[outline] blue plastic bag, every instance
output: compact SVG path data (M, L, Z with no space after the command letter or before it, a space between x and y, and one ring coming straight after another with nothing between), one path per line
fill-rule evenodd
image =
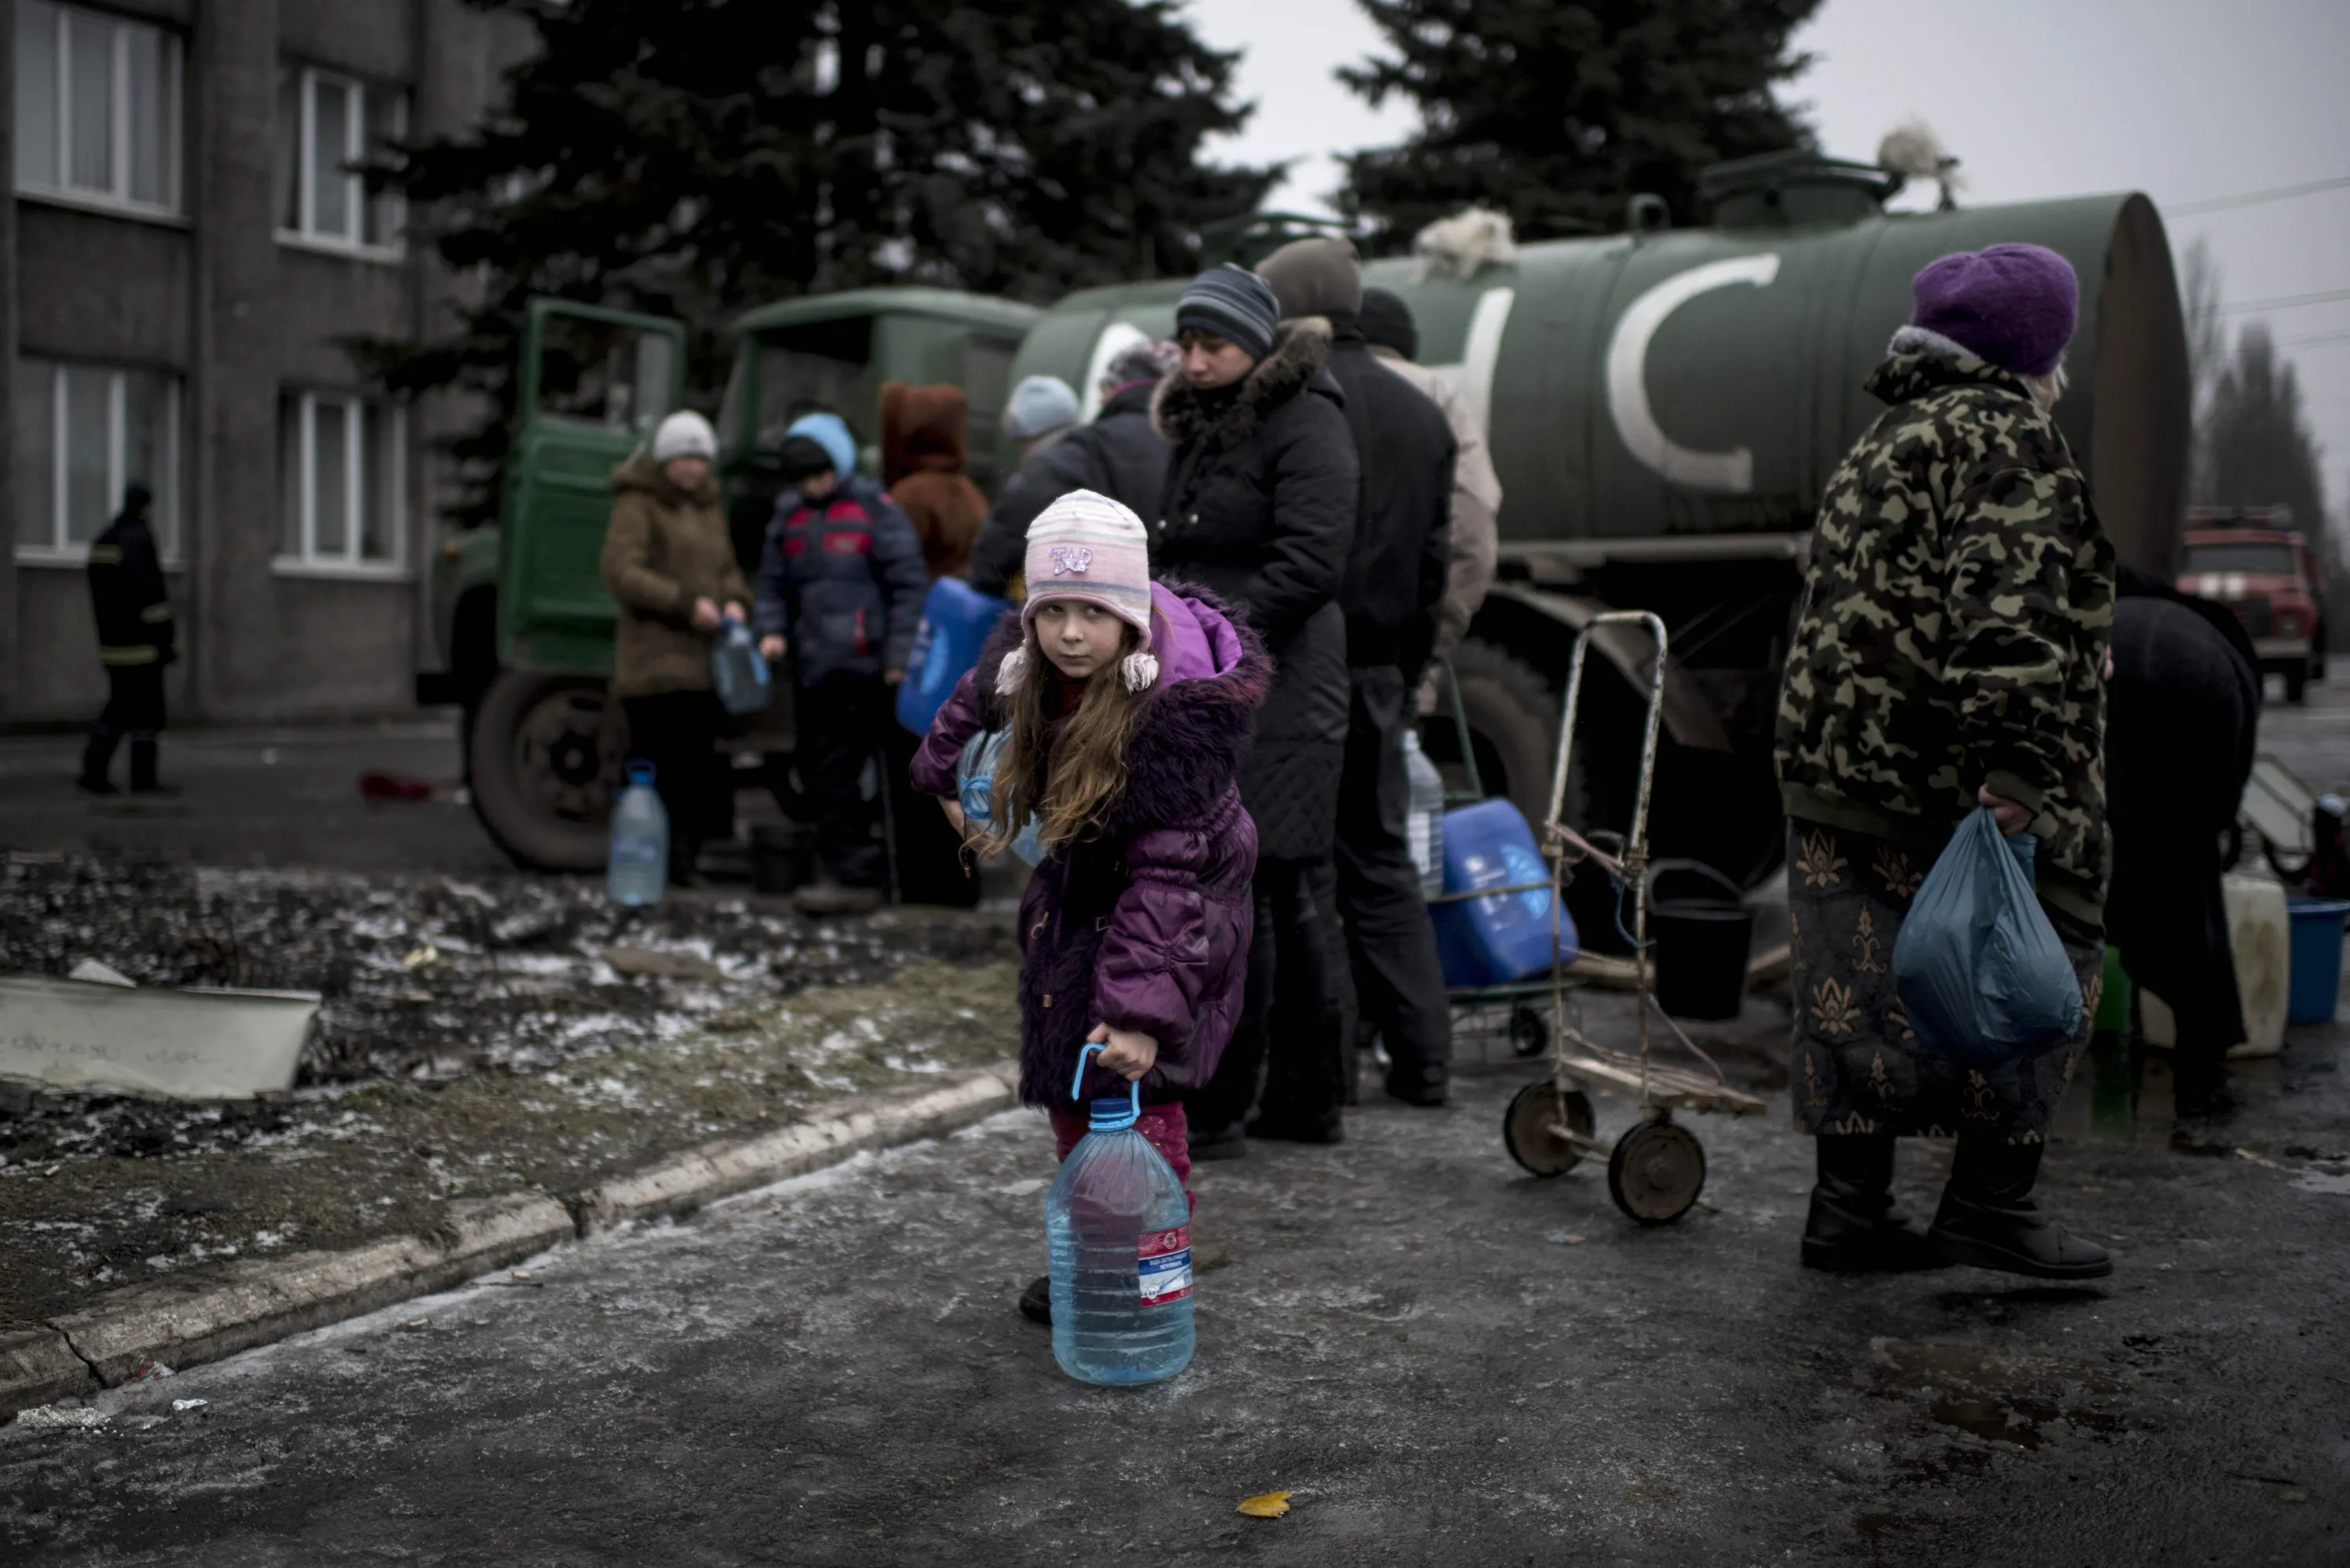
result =
M1008 728L983 731L967 742L957 765L958 802L969 824L983 828L992 826L994 775L1010 732ZM1037 820L1032 815L1024 822L1009 846L1014 855L1033 867L1044 859Z
M1903 1009L1921 1044L1946 1060L1965 1068L1995 1069L2067 1040L2078 1031L2083 996L2071 961L2034 896L2032 867L2036 840L2028 834L2002 838L1991 810L1983 807L1963 821L1926 878L1901 925L1892 955L1893 978Z

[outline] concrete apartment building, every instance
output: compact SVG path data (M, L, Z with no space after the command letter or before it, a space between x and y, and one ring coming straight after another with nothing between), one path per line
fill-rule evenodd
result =
M252 722L391 712L406 708L428 627L429 569L438 506L431 441L450 412L434 399L409 406L370 396L338 339L418 337L444 328L452 280L406 239L399 201L368 195L346 165L379 138L454 132L480 121L528 31L447 0L0 0L12 110L0 122L16 194L0 214L0 334L13 362L0 401L15 440L0 450L0 726L87 720L105 697L82 562L130 480L149 483L182 638L170 691L174 718Z

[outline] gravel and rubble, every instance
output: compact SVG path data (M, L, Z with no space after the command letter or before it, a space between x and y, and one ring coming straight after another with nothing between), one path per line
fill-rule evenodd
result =
M381 1233L430 1233L448 1201L524 1189L567 1193L697 1143L778 1126L844 1094L1004 1059L1016 1052L1010 920L1004 916L899 908L858 922L808 922L778 899L702 892L640 910L615 908L586 879L210 869L173 864L13 854L0 877L0 971L62 975L82 958L97 958L144 985L227 984L321 992L319 1023L291 1094L243 1102L178 1103L0 1085L0 1328L56 1314L101 1291L233 1258L346 1244Z

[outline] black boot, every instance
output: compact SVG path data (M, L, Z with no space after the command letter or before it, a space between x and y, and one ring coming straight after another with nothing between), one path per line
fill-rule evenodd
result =
M87 793L97 794L111 794L119 792L108 776L118 739L114 734L94 729L88 737L80 774L76 781L78 786Z
M1449 1086L1449 1066L1441 1063L1408 1065L1399 1063L1388 1068L1384 1080L1385 1092L1390 1096L1410 1106L1421 1107L1442 1107L1447 1104Z
M156 739L133 733L130 749L130 786L132 793L162 795L175 795L180 793L176 787L161 783L158 776L159 744Z
M2113 1268L2107 1251L2040 1215L2031 1197L2045 1145L2014 1145L1991 1136L1960 1136L1951 1174L1929 1236L1950 1262L2045 1279L2083 1280L2107 1276Z
M1875 1136L1824 1136L1817 1137L1817 1174L1802 1244L1802 1261L1806 1267L1846 1272L1909 1272L1946 1267L1946 1261L1899 1210L1891 1191L1896 1149L1893 1135Z
M1033 1280L1018 1298L1018 1309L1022 1314L1032 1321L1049 1326L1052 1321L1049 1275Z

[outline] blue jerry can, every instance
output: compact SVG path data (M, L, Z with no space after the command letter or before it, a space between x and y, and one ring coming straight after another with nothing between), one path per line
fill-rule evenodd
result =
M974 666L987 638L1003 613L1014 607L1010 601L977 591L960 579L942 576L931 585L909 659L906 676L898 688L895 713L899 723L918 736L924 733L962 675Z
M1507 800L1492 799L1450 812L1443 817L1444 892L1453 894L1539 883L1541 888L1432 904L1430 908L1446 983L1456 990L1516 981L1548 969L1552 961L1553 905L1549 869L1522 814ZM1563 956L1572 958L1578 939L1571 917L1562 909L1557 913L1557 938Z

